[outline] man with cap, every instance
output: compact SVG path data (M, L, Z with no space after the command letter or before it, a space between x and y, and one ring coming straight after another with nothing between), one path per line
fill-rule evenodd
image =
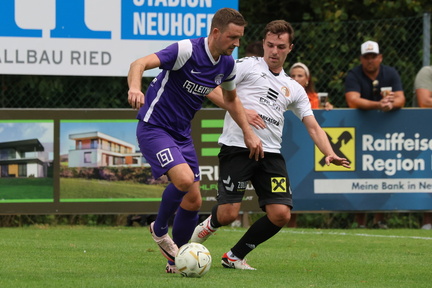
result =
M392 67L381 64L383 57L380 53L378 43L373 41L367 41L361 45L361 53L360 60L361 64L348 72L345 81L345 96L348 107L366 110L380 110L385 112L403 107L405 103L405 98L400 77L397 71ZM382 87L391 87L391 91L381 92Z
M377 42L371 41L366 41L361 46L361 54L360 59L361 65L355 67L349 71L345 79L345 97L348 107L366 110L379 110L386 112L403 107L405 103L405 97L400 77L397 71L392 67L381 64L383 58L379 51L379 46ZM387 228L383 213L375 213L374 217L373 226L377 228ZM366 213L357 213L355 219L361 229L366 227ZM391 87L391 91L380 92L382 87Z

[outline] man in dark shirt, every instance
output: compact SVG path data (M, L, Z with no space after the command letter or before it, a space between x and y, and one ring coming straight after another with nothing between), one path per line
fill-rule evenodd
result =
M405 103L405 98L400 77L398 73L393 67L387 66L382 64L383 57L380 53L378 43L371 41L367 41L361 45L361 54L360 58L361 64L349 71L345 80L345 97L349 108L356 108L366 110L380 110L385 112L403 107ZM390 87L392 91L381 91L385 87Z
M380 53L378 43L371 41L367 41L361 45L361 55L360 57L361 65L355 67L349 71L345 80L345 96L348 107L366 110L379 110L386 112L403 107L405 103L405 97L400 77L397 71L392 67L381 64L383 57ZM373 226L379 228L387 228L384 218L384 213L375 213L373 222ZM366 213L356 213L356 221L359 227L367 227ZM383 91L387 88L391 91Z

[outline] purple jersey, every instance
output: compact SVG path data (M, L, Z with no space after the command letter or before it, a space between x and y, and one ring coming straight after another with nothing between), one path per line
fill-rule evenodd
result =
M230 56L220 56L217 62L214 60L209 51L207 38L202 37L196 39L184 40L177 42L156 53L161 63L160 68L164 70L153 80L145 95L145 103L139 112L137 118L144 121L157 126L162 127L172 132L178 133L183 136L189 137L191 128L191 121L197 111L201 109L205 97L217 86L226 81L232 81L235 76L235 64L234 59Z

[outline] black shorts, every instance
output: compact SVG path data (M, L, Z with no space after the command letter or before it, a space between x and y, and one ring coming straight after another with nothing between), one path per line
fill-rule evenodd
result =
M253 185L259 201L259 206L264 210L266 204L282 204L293 207L291 190L287 171L285 161L282 155L278 153L265 153L265 157L258 161L249 158L249 150L245 148L233 147L223 145L219 154L219 169L220 173L218 183L218 192L217 199L219 204L236 203L240 203L244 196L247 184L250 181Z

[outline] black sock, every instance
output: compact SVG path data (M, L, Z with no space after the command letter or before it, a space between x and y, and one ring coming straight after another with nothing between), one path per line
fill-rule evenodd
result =
M246 255L254 249L260 244L264 242L272 237L279 232L283 228L273 224L269 219L267 214L259 219L248 229L244 235L235 245L231 250L239 259L244 259Z
M217 218L217 215L218 205L214 205L216 206L213 206L211 215L212 215L210 223L213 228L218 228L222 226L219 222Z

